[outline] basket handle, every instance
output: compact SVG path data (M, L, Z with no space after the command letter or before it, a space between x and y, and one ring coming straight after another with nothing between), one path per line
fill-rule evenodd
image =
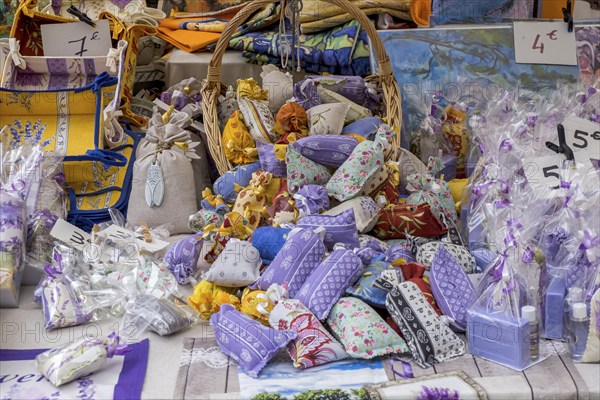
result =
M221 84L221 70L222 58L229 44L231 38L237 31L240 26L254 13L260 9L275 2L281 2L281 0L253 0L235 15L227 24L217 43L214 53L208 67L207 84ZM347 0L322 0L326 2L331 3L343 9L358 21L361 26L366 32L371 42L371 45L377 58L379 69L378 74L381 76L393 76L393 72L390 61L380 37L377 32L373 24L363 11Z

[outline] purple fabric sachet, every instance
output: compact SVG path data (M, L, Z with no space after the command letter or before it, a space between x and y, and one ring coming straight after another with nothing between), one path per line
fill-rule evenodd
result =
M297 294L294 298L299 300L311 310L319 320L323 320L327 318L331 309L343 293L358 280L362 271L362 261L350 250L344 248L340 248L333 251L314 271L308 278Z
M336 168L340 167L350 156L355 147L358 145L358 141L354 138L350 136L336 135L315 135L302 138L291 144L301 155L319 164Z
M350 248L360 247L355 217L353 209L349 209L339 214L334 216L324 215L310 215L301 217L297 223L297 227L304 228L311 228L324 227L326 232L324 242L328 249L332 250L336 243L342 243L346 245Z
M174 243L170 245L164 257L164 261L168 264L168 268L173 274L180 284L187 284L197 271L197 264L202 248L203 241L202 238L203 234L202 232Z
M327 191L325 187L320 185L309 185L302 186L293 196L296 202L296 206L300 212L307 215L312 214L317 214L328 209L329 209L329 199Z
M320 264L325 253L325 247L323 243L323 230L304 229L296 233L289 233L287 240L277 255L255 284L251 287L254 289L266 290L274 283L281 285L287 284L289 296L293 297L316 267Z
M275 145L271 144L266 144L257 142L257 146L260 163L261 167L263 171L272 173L274 177L287 177L287 166L285 162L277 158L275 152Z
M216 340L221 350L227 355L233 358L244 370L251 377L256 378L261 370L280 350L297 337L297 332L282 330L277 330L267 327L238 311L232 306L228 304L222 304L219 313L211 315L210 321L215 333Z

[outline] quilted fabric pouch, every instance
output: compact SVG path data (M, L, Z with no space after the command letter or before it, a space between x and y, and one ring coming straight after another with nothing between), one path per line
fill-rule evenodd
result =
M376 261L371 263L362 271L362 275L354 286L347 289L346 293L352 296L359 298L371 306L381 308L385 308L385 300L388 292L374 285L380 274L388 268L389 264L384 261Z
M354 137L338 135L315 135L302 138L291 144L301 155L319 164L335 168L340 167L351 155L358 142Z
M321 262L325 253L325 247L323 243L323 239L324 233L323 229L304 229L299 231L290 232L286 242L269 266L263 273L255 285L251 286L254 289L267 290L272 284L287 285L289 296L294 297L308 278Z
M203 233L200 233L184 239L170 245L164 257L164 261L168 264L169 269L177 279L178 283L183 284L193 281L197 268L197 263L202 249L203 243L202 237Z
M360 233L363 233L371 231L375 225L381 208L371 197L365 196L361 196L344 202L339 205L328 210L323 213L325 215L338 215L349 209L353 209L357 228Z
M286 156L288 187L291 194L295 193L302 187L308 184L326 185L332 176L325 166L316 163L300 154L293 146L288 146Z
M230 239L227 243L224 250L220 254L215 262L211 266L204 279L217 285L227 287L245 287L257 281L259 277L262 262L258 250L248 242L235 239Z
M423 368L427 368L433 365L464 354L465 350L465 344L449 327L445 325L427 301L419 288L412 282L404 282L394 287L386 298L386 307L393 319L400 328L416 363Z
M244 121L248 127L251 135L255 142L266 143L271 143L275 142L277 138L273 131L275 120L269 109L269 105L267 101L254 99L246 97L239 98L239 107L244 117Z
M285 162L287 150L287 145L283 144L266 144L258 143L258 152L261 168L266 172L272 173L274 177L287 177L287 166Z
M263 367L282 349L297 337L297 333L285 330L277 330L267 327L238 311L232 306L228 304L223 304L218 313L211 316L210 321L215 333L215 338L221 350L227 355L233 358L244 370L251 377L256 378Z
M342 243L346 245L350 248L355 248L359 246L357 227L353 209L349 209L335 216L326 215L310 215L301 217L297 223L297 227L304 228L311 228L324 227L326 232L324 242L328 249L332 250L336 243Z
M333 103L331 104L323 104L312 107L307 112L308 119L309 123L310 135L339 135L344 127L344 123L349 107L347 104L339 103Z
M241 214L248 222L248 227L253 230L260 225L263 217L267 215L265 206L266 204L266 196L265 192L267 187L273 178L273 174L263 171L256 171L253 175L248 187L247 187L239 192L232 211Z
M439 247L433 259L430 270L430 280L431 288L436 302L445 315L451 319L450 326L459 331L464 331L466 328L466 318L467 310L477 301L477 296L473 285L461 266L447 250L444 245Z
M454 224L458 224L458 218L455 205L448 184L443 180L434 178L435 174L443 169L443 164L439 158L435 157L430 157L428 163L428 174L413 174L408 177L408 185L415 191L406 200L406 204L420 204L425 202L429 204L433 213L439 220L443 220L444 216Z
M465 273L470 274L474 272L477 267L476 262L474 258L465 247L449 243L445 243L440 241L432 241L423 244L418 247L416 254L416 261L429 269L438 250L442 245L450 253L459 264Z
M340 248L331 252L329 256L319 265L307 279L294 298L299 300L311 310L320 321L326 319L332 307L347 288L351 286L359 277L362 271L362 262L352 251L344 248Z
M343 297L335 305L326 321L335 335L344 346L349 355L356 358L370 359L374 357L390 354L407 352L408 348L406 343L382 318L379 314L360 299L349 297Z
M281 250L285 243L291 230L289 229L267 226L259 227L253 231L250 241L259 252L261 258L264 264L269 265Z
M432 212L429 203L424 203L420 204L389 204L382 209L374 226L373 233L376 237L386 240L393 239L405 239L407 233L411 235L422 237L437 237L443 235L448 231L435 216Z
M256 162L244 165L237 166L226 172L216 180L213 186L213 190L217 195L221 195L225 202L230 203L234 203L237 196L237 187L244 187L248 186L253 174L261 168L260 164L257 160Z
M338 169L327 183L327 190L330 196L342 202L360 195L362 189L367 183L379 170L383 169L384 163L384 151L389 145L386 138L378 133L374 141L364 141L357 145L350 156Z
M235 164L247 164L255 161L258 154L255 142L245 126L241 112L236 110L228 120L222 135L222 143L225 156L230 161Z
M294 363L294 367L303 369L312 367L347 358L348 355L341 344L333 337L311 311L298 300L290 299L283 299L276 304L269 316L269 323L274 329L294 331L298 334L297 338L288 345L288 351Z

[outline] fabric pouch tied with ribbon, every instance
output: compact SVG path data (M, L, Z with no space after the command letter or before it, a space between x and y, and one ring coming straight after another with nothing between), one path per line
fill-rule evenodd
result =
M252 230L259 226L264 217L269 217L265 207L267 197L265 193L267 187L273 178L273 174L259 170L253 174L249 186L239 192L235 203L233 207L232 211L236 212L243 216L248 222L248 227Z
M86 337L46 351L38 355L35 360L36 366L39 372L50 381L53 385L57 387L92 373L102 368L108 358L112 358L116 355L123 355L132 349L127 345L119 344L120 340L119 336L113 332L105 339L101 339L93 337Z
M140 142L134 167L134 176L128 210L128 222L133 225L140 225L143 220L152 228L162 225L167 225L171 234L182 234L191 232L188 226L188 218L198 210L196 199L196 191L193 168L191 160L198 157L194 149L199 143L191 141L190 133L183 129L191 123L191 119L184 113L176 113L171 117L168 111L164 116L156 113L150 122L150 126L146 135Z

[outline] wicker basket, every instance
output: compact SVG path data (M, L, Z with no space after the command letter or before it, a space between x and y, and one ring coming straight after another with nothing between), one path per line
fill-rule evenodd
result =
M241 24L245 22L252 14L263 7L273 3L273 0L254 0L237 13L233 19L229 21L216 46L215 51L208 67L208 75L202 86L202 103L205 129L207 134L209 150L221 175L232 168L232 164L226 159L223 149L221 140L222 134L219 128L217 110L219 95L226 89L221 81L221 65L223 56L233 35ZM392 70L391 64L381 40L373 24L361 10L347 0L325 0L343 9L357 20L366 32L370 40L375 55L378 61L378 73L367 78L367 81L374 83L382 89L385 114L381 116L386 122L394 128L397 134L392 141L392 149L386 155L386 159L397 159L400 143L400 130L402 119L400 92Z

